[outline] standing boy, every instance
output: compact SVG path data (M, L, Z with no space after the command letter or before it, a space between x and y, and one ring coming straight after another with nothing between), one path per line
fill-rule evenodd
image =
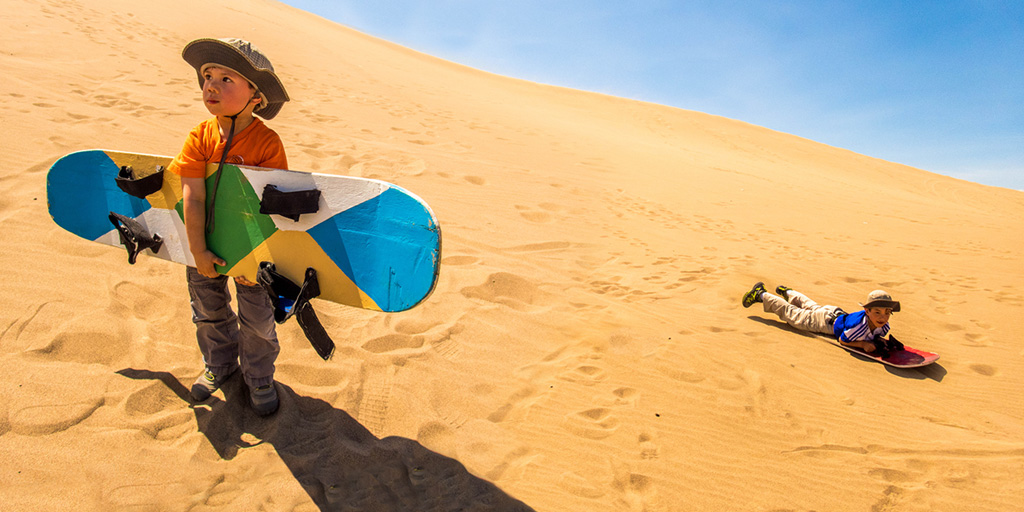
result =
M252 408L258 415L270 415L278 409L279 401L274 382L275 363L279 350L271 301L266 291L244 277L235 278L238 301L238 315L231 309L228 277L218 274L214 265L226 265L225 261L208 249L206 235L217 229L212 206L216 199L216 184L207 192L207 165L217 162L287 170L287 161L281 138L253 114L268 120L273 118L289 98L267 57L249 42L238 39L198 39L185 46L181 56L197 71L205 107L214 117L201 123L191 131L182 150L168 167L181 177L184 221L190 249L196 267L188 267L186 273L198 343L204 359L205 369L190 389L194 401L204 401L241 367L244 380L249 389Z

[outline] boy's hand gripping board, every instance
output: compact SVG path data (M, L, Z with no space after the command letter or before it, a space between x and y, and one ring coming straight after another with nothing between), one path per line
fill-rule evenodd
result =
M440 254L440 228L430 208L416 196L399 187L378 180L224 164L216 195L213 232L206 236L209 249L228 263L216 270L228 276L244 276L255 283L260 262L273 262L279 274L301 284L308 267L317 270L321 299L365 309L394 312L412 309L432 292L438 278ZM48 211L57 224L80 237L121 248L123 237L141 229L160 242L140 253L194 267L184 226L180 177L169 171L151 179L153 188L134 197L117 184L119 175L143 179L161 171L172 159L168 157L89 149L64 156L52 165L47 176ZM261 203L269 193L308 191L319 190L319 198L313 200L314 213L289 213L261 213ZM217 165L209 164L207 172L208 205L210 201Z

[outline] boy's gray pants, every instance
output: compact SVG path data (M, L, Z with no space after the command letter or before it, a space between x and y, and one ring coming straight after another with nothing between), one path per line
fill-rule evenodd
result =
M187 267L187 279L198 343L205 363L215 375L233 371L240 363L245 382L252 388L270 384L273 380L276 359L280 350L274 320L274 309L267 292L260 286L235 285L238 298L238 316L231 308L231 297L228 287L229 277L222 275L212 279L204 276L193 267Z
M821 306L806 296L794 290L787 291L788 301L780 297L767 292L762 294L762 301L765 312L773 313L793 327L806 331L823 334L833 335L833 321L839 308L835 306Z

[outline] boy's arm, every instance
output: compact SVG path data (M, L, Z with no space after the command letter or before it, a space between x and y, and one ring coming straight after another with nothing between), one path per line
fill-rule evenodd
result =
M192 178L182 177L183 205L184 221L190 250L195 260L197 270L203 275L212 279L219 275L214 265L226 265L226 262L207 248L206 239L206 178Z
M852 341L848 339L845 332L842 332L838 338L839 343L845 346L850 347L858 348L864 351L869 353L874 351L876 347L873 343L866 341Z
M858 348L867 352L873 352L876 348L874 344L866 341L848 341L841 338L840 337L839 341L842 345Z

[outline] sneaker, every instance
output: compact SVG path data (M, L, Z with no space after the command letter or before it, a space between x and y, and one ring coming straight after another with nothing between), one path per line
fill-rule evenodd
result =
M202 402L210 398L213 392L220 388L236 371L237 367L220 375L215 375L208 366L197 379L191 387L191 396L195 402Z
M787 292L791 290L792 289L781 285L776 288L776 294L780 296L788 301L789 300L787 294Z
M764 287L764 282L759 282L754 285L754 287L743 296L742 303L743 307L748 308L755 303L762 302L761 298L761 294L767 291Z
M276 412L279 406L278 394L273 383L255 388L250 388L250 401L253 409L259 416L267 416Z

